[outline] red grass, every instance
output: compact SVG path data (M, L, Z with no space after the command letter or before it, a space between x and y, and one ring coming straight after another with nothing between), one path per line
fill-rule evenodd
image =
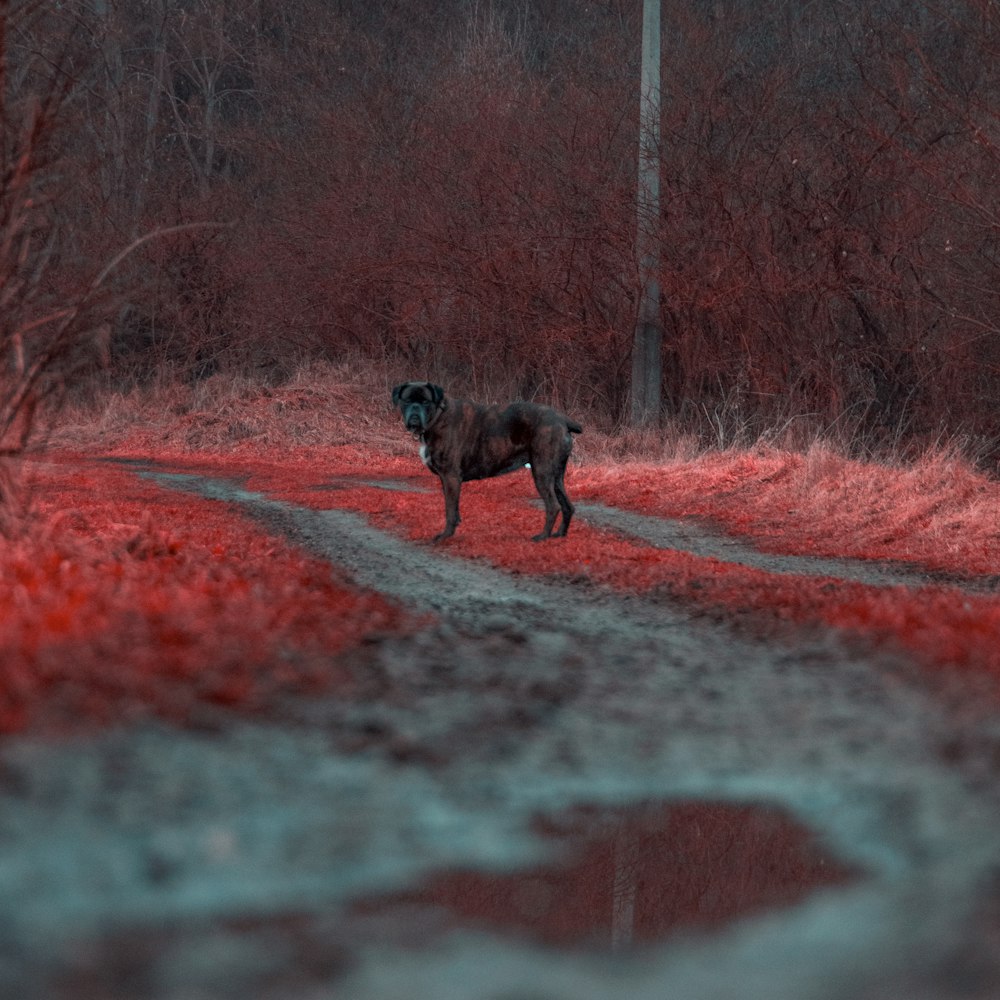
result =
M581 469L574 477L574 494L648 514L703 517L720 524L728 533L749 536L763 549L775 552L903 561L962 575L1000 574L1000 537L995 520L1000 504L1000 484L977 473L967 462L946 454L933 454L907 467L850 461L817 446L804 455L763 449L749 452L710 453L691 461L657 465L627 463L607 468Z
M497 480L468 484L463 488L463 526L443 550L452 556L485 561L516 573L555 575L617 590L679 599L725 618L747 615L844 628L907 650L924 664L982 671L1000 680L1000 600L989 595L971 596L949 587L877 588L825 578L780 575L676 551L658 550L593 527L578 517L568 538L539 545L528 540L542 525L529 475L514 474ZM570 470L570 492L648 512L705 515L759 539L775 550L837 555L880 555L919 561L955 572L997 572L1000 568L991 518L987 532L985 512L999 488L957 465L931 461L911 472L845 462L831 456L743 455L708 456L691 463ZM186 456L175 464L217 475L248 476L246 487L317 509L341 507L362 512L376 525L415 540L429 539L443 525L443 505L436 479L413 458L384 457L350 446L300 452L278 462L240 458ZM408 479L427 492L398 493L360 485L364 478ZM956 544L933 525L941 518L957 523L979 543ZM339 479L337 490L321 488ZM921 510L931 495L933 510Z
M598 529L578 518L568 539L538 544L528 540L540 527L543 513L529 502L535 496L529 476L516 474L501 479L468 484L463 489L463 525L444 549L450 555L486 561L516 573L551 574L631 592L669 595L728 617L744 613L764 614L799 623L819 623L852 630L906 649L926 664L984 671L1000 680L1000 601L991 596L971 596L943 586L880 588L820 577L782 575L671 550L657 550ZM247 487L318 509L341 507L365 513L375 525L415 540L428 539L443 525L443 504L436 479L411 460L392 459L376 467L369 457L362 475L351 459L334 448L319 473L314 459L304 464L239 462L240 469L252 473ZM334 477L381 477L409 478L428 489L426 493L396 493L357 484L334 490L313 489ZM632 486L634 500L641 488L649 498L660 498L660 480ZM745 492L734 462L724 464L733 491ZM956 570L955 558L939 552L938 564ZM573 495L581 494L574 472L571 488ZM774 495L762 512L777 509ZM689 482L682 491L689 496L696 491ZM979 565L993 565L984 556Z
M223 504L164 491L120 469L92 462L81 468L48 462L32 470L40 525L22 538L5 542L0 569L0 731L9 732L31 726L67 727L74 724L120 720L151 712L182 721L199 702L258 709L282 691L348 690L353 682L341 654L372 632L405 627L404 616L377 595L360 593L333 579L329 565L267 535L253 522Z

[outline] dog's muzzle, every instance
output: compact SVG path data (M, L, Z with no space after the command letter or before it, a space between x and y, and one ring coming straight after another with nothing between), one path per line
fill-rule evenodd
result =
M423 412L421 407L417 405L411 405L405 409L403 416L406 428L413 433L421 433L425 428L425 422Z

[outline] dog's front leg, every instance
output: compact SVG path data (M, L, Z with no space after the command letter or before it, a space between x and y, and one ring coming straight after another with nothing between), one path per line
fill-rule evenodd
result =
M452 536L460 522L459 509L460 490L462 481L460 476L440 474L440 478L444 494L445 504L445 529L433 538L433 542L439 542Z

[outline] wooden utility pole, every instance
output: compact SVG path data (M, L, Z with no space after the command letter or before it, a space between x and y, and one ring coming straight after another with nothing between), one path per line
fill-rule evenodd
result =
M633 426L655 425L659 419L662 365L661 355L662 339L659 304L660 290L659 284L660 142L661 94L660 75L660 0L643 0L640 113L637 201L637 256L639 267L640 292L633 346L631 391L631 422Z

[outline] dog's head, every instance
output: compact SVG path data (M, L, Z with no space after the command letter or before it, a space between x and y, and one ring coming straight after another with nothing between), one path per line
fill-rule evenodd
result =
M444 399L444 391L441 387L429 382L408 382L395 387L392 394L392 404L400 409L405 426L411 433L421 434L430 426L447 404Z

